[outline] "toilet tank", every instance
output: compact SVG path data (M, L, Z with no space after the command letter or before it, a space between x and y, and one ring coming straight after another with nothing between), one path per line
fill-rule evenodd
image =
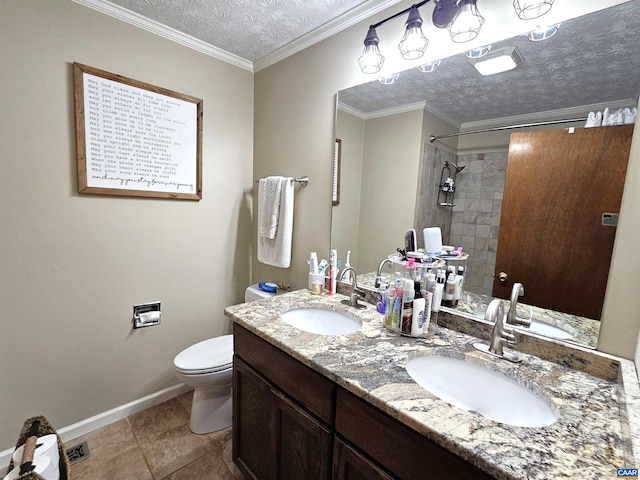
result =
M268 292L262 291L259 287L257 283L246 288L245 293L245 302L250 302L258 300L265 298L269 298L275 295L275 293Z

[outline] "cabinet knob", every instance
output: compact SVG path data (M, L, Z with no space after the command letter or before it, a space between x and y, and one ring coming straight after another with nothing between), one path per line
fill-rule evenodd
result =
M506 282L508 278L508 274L504 272L500 272L498 275L498 279L500 283L506 283Z

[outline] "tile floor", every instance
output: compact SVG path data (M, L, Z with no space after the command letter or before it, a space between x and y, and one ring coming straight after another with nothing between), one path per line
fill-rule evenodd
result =
M84 441L88 443L89 456L71 465L70 476L72 480L212 480L244 480L243 475L231 461L231 428L206 435L197 435L190 432L189 425L192 391L125 418L88 434L65 443L65 447L69 448Z

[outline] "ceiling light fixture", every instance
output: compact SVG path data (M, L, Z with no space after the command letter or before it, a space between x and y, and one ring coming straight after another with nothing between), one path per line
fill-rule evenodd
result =
M414 60L423 56L429 43L422 30L423 21L418 9L431 0L423 0L406 9L370 26L364 42L364 50L358 61L361 71L368 74L378 73L382 69L384 58L380 51L379 46L380 41L376 32L376 28L393 19L405 14L409 13L405 26L404 36L398 46L402 57L407 60ZM433 24L439 28L448 28L452 41L458 43L470 41L477 37L484 20L478 11L476 4L477 0L435 0L435 6L432 17Z
M440 64L442 60L437 60L435 61L426 63L417 67L418 70L423 73L430 73L436 70Z
M520 19L528 20L537 18L549 12L552 7L555 0L513 0L513 6L516 13Z
M383 84L384 85L390 85L394 83L399 78L400 74L398 73L394 73L389 75L381 76L378 78L379 82Z
M539 26L533 31L527 34L527 38L531 41L535 41L534 42L546 40L556 34L559 28L560 23L547 27Z
M466 52L465 51L465 55L467 58L474 59L481 58L487 55L489 52L492 46L491 44L484 46L473 49Z
M525 60L519 50L515 47L511 46L494 51L482 58L473 62L473 66L477 69L480 74L484 76L491 75L508 71L514 69Z

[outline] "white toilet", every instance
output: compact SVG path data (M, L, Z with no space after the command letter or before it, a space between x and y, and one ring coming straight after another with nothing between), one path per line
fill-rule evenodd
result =
M179 353L174 359L174 367L176 371L177 378L184 383L194 388L190 425L190 429L197 434L206 434L229 427L232 423L232 401L231 397L233 356L233 335L225 335L198 342ZM275 294L260 290L257 285L252 285L245 290L245 303L273 296Z

